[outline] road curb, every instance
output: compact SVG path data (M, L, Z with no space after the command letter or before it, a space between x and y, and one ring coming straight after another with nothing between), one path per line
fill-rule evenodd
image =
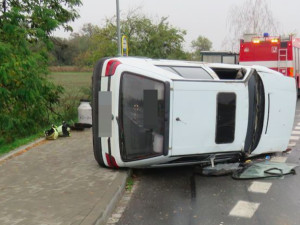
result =
M83 211L88 212L85 217L83 221L81 221L80 225L105 225L107 221L113 212L116 206L120 200L125 190L128 177L130 177L132 173L131 169L125 171L121 169L118 171L116 171L117 174L113 181L109 184L109 188L104 192L102 197L100 201L91 207L88 207ZM44 138L40 138L36 140L25 145L19 147L1 156L0 157L0 165L6 161L23 154L36 147L50 142Z
M115 179L115 180L112 185L112 187L113 187L117 186L117 190L114 192L112 196L107 195L103 196L103 199L93 208L89 214L80 224L81 225L92 225L90 224L97 225L102 225L106 224L107 221L110 216L113 212L117 204L121 198L123 193L124 193L128 177L132 175L132 170L130 169L126 172L125 176L124 173L119 173L119 176L124 176L119 179ZM101 206L104 203L102 202L108 202L104 210Z
M20 155L39 145L47 142L48 141L44 139L46 138L40 138L36 140L29 143L30 144L23 145L9 152L4 154L5 155L0 156L0 163L4 162L5 161Z

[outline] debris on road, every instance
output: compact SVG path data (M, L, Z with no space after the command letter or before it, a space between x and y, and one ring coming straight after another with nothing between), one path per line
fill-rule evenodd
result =
M58 126L58 127L52 124L52 125L50 129L45 131L45 138L48 140L54 140L58 138L59 137L69 137L71 136L70 131L71 129L69 125L64 121L63 121L62 125Z
M274 177L282 177L285 175L291 174L295 175L296 174L295 169L298 165L289 163L282 162L262 161L264 162L260 162L252 163L247 166L246 166L241 170L237 170L232 174L232 178L235 179L241 180L250 179L260 179Z
M235 171L236 171L243 168L240 165L240 163L228 163L224 164L218 164L214 165L214 167L210 165L211 166L207 166L203 168L202 169L202 174L208 176L218 176L231 174Z
M261 156L257 158L245 159L235 163L223 163L215 164L211 163L211 165L202 167L195 167L195 173L200 174L206 176L216 176L231 175L233 179L241 180L244 179L260 179L274 177L282 177L285 175L291 174L296 175L295 169L298 165L285 162L286 157L280 157L284 159L279 160L280 156L270 155Z
M58 138L58 134L57 127L54 125L52 125L50 129L45 131L44 134L45 132L45 138L48 140L54 140Z

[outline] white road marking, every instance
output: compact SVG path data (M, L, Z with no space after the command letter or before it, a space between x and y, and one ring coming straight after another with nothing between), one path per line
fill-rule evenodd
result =
M288 157L276 156L274 157L272 157L270 161L274 162L278 162L283 163L281 162L286 162L287 158Z
M295 126L294 129L296 130L300 130L300 126Z
M296 143L294 142L290 142L288 146L289 147L295 147L296 145Z
M262 193L267 193L272 185L272 183L266 182L260 182L254 181L248 189L249 192Z
M292 131L292 134L297 135L299 135L300 133L300 131Z
M110 217L107 222L107 224L114 224L118 223L119 219L120 218L116 218Z
M244 201L238 201L236 205L234 207L230 212L229 215L232 216L238 217L251 218L254 214L258 208L260 204L261 203L255 203Z
M300 126L300 123L299 123L296 125Z
M297 136L292 136L291 135L290 140L299 140L299 137Z

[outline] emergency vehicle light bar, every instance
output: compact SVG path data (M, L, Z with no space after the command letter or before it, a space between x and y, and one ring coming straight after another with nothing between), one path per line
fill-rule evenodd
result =
M274 43L278 43L279 42L278 39L271 39L271 42Z
M270 41L272 43L278 43L279 41L279 39L277 38L261 38L255 37L257 38L253 38L252 41L254 44L257 44L261 42L262 41Z

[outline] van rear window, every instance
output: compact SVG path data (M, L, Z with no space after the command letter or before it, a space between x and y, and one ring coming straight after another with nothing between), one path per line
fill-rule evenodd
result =
M165 86L163 82L151 79L141 76L128 73L124 73L121 78L120 99L120 130L121 156L124 161L129 161L157 156L163 154L165 123Z

